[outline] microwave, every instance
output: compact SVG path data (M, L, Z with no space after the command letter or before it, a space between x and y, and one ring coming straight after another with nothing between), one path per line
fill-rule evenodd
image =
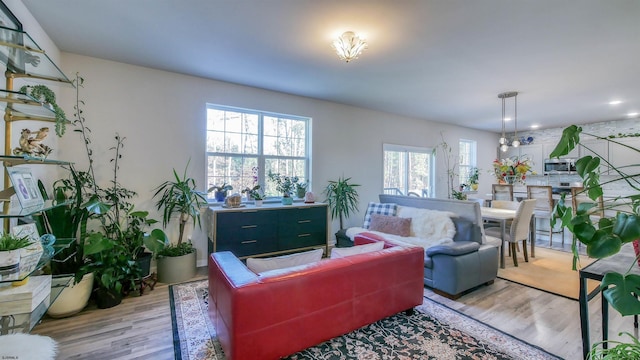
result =
M576 172L575 163L576 159L568 158L563 159L548 159L544 160L544 174L572 174Z

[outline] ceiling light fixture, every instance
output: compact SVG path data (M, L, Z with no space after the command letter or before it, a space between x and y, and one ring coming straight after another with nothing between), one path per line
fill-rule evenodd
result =
M622 101L620 100L613 100L608 103L608 104L613 106L614 105L618 105L622 103Z
M360 53L367 48L367 44L365 40L361 38L351 31L348 31L343 33L340 37L333 41L332 45L340 59L346 61L347 63L354 59L357 59Z
M502 115L501 119L502 125L502 132L501 136L499 140L500 146L500 150L505 153L509 147L509 143L506 137L505 130L505 124L506 118L505 114L506 106L506 99L514 97L514 113L513 117L514 121L514 138L512 142L511 141L511 146L516 147L520 145L517 134L517 98L518 92L514 91L510 92L506 92L498 94L498 98L502 99Z
M626 115L629 117L636 117L640 114L637 112L630 112Z

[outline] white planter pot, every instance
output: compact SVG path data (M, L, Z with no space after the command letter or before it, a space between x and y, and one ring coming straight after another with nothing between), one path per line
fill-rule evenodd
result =
M0 251L0 270L11 270L18 267L20 261L21 253L21 249L15 249L17 250L4 251Z
M158 281L162 283L180 283L195 277L196 273L196 251L192 252L192 253L176 257L159 257L157 260L157 265Z
M54 318L61 318L71 316L83 310L87 304L93 288L94 276L93 272L88 274L84 275L80 282L65 288L49 308L47 311L48 315Z

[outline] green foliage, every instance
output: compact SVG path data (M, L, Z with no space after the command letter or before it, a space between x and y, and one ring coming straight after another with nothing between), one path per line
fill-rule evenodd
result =
M554 210L558 218L552 219L552 226L558 220L575 235L572 247L574 254L574 270L577 253L577 240L586 245L588 255L595 258L604 258L618 253L623 245L640 238L640 218L638 212L640 204L640 194L635 194L618 197L605 203L605 209L616 209L616 215L612 217L604 217L595 222L591 218L590 209L593 204L581 204L574 215L571 208L565 204L564 197L558 202ZM638 184L638 178L640 174L628 174L623 169L614 167L611 163L581 142L581 135L585 135L608 141L610 146L616 145L623 146L634 152L640 152L640 150L608 138L582 133L583 128L573 125L564 129L561 139L550 155L552 157L560 157L566 155L578 145L583 146L596 155L584 156L576 161L576 170L583 180L586 194L595 202L603 193L602 185L615 181L622 181L629 185L636 193L639 189ZM640 314L640 301L634 296L640 292L640 276L628 274L610 273L605 276L601 284L604 295L612 306L623 315ZM617 175L615 179L601 183L599 169L603 160L610 170ZM630 211L619 208L620 204L629 204L632 210Z
M178 244L170 244L159 251L158 256L165 257L176 257L189 254L194 252L195 250L190 242L185 242Z
M207 190L207 193L214 191L221 192L225 192L231 190L233 190L233 188L231 185L224 183L223 184L219 186L217 185L215 185L211 187Z
M617 360L615 359L624 360L640 359L640 343L636 337L627 332L623 332L618 335L626 335L631 338L631 343L625 343L613 340L608 340L607 342L609 349L603 349L601 346L603 342L596 343L589 352L588 357L589 360Z
M131 259L130 255L122 243L107 237L100 233L94 232L89 235L84 245L84 254L91 260L83 267L84 273L94 272L97 286L121 295L125 285L130 289L135 287L135 280L140 277L140 269L136 267L135 261Z
M51 89L44 85L33 85L31 86L22 86L19 91L20 92L29 95L39 101L51 105L55 115L55 132L59 137L63 136L66 130L66 123L67 121L65 113L56 103L56 95Z
M264 195L260 193L261 186L258 184L251 188L246 188L241 192L248 194L249 197L255 200L262 200L264 199Z
M174 168L173 172L174 176L174 181L166 181L156 188L154 197L161 196L156 205L158 210L163 210L163 225L166 227L173 215L179 215L179 235L178 244L182 243L186 223L191 218L195 226L200 226L200 208L207 204L206 198L204 193L196 190L196 184L194 179L187 177L187 170L190 160L185 167L184 174L180 177Z
M348 182L352 179L341 177L336 181L330 180L324 191L326 197L326 201L331 210L332 219L339 218L340 224L340 228L343 229L343 217L348 218L352 212L357 211L358 205L358 200L359 196L355 187L361 186L358 184L352 184Z
M25 247L31 244L31 243L27 237L20 237L13 235L9 233L3 233L0 237L0 251L8 251L20 249Z
M470 173L468 181L469 184L478 184L479 180L479 170L477 167L473 167L470 169Z
M276 184L276 190L284 196L290 196L298 184L299 178L295 176L280 175L279 173L275 173L269 172L268 175L269 179Z

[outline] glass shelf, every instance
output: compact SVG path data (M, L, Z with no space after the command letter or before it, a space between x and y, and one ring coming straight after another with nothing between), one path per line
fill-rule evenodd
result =
M0 89L0 110L5 111L6 109L9 116L8 121L23 120L55 121L55 113L52 107L46 104L41 103L34 98L23 93L8 90ZM7 109L7 104L11 104L11 108ZM66 123L71 123L68 119ZM6 116L4 121L7 121Z
M6 213L0 213L0 218L8 218L23 217L33 215L57 207L69 204L72 201L62 202L56 202L52 200L46 200L43 205L39 206L35 206L26 208L22 208L18 205L16 208L12 208Z
M71 81L67 77L26 32L18 30L6 28L0 26L0 62L5 63L12 77L29 79L30 78L57 82L73 86Z
M4 163L4 166L8 167L25 164L34 164L57 165L70 165L72 162L58 160L48 159L44 159L36 157L25 156L0 155L0 162Z
M10 282L21 281L30 276L40 269L49 262L51 258L63 250L69 247L75 239L70 238L68 239L57 239L53 246L54 250L54 254L51 256L42 255L37 262L33 261L34 262L24 267L20 266L18 270L12 273L5 271L0 272L0 284ZM25 258L21 258L21 263L25 262ZM25 263L29 263L28 258Z

